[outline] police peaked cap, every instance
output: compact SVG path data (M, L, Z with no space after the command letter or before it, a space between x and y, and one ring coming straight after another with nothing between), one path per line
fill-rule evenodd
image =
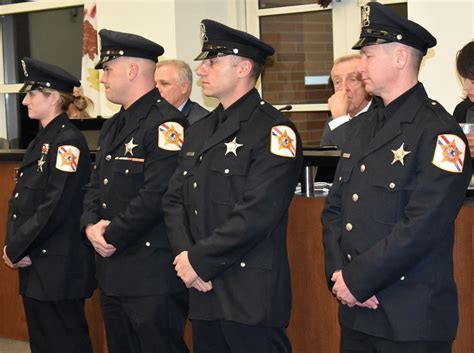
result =
M362 26L360 38L351 49L359 49L367 45L380 44L395 42L404 44L420 50L425 55L429 47L434 47L437 42L435 37L428 32L425 28L418 24L405 18L401 17L387 7L377 2L370 2L362 8Z
M103 64L109 61L123 56L132 57L143 58L158 62L158 57L164 53L164 48L160 45L139 35L103 29L98 32L101 39L100 61L96 64L95 69L102 69Z
M219 56L234 55L249 58L261 64L265 63L266 57L274 54L274 49L269 45L257 38L245 32L234 29L212 20L206 19L201 21L201 29L202 51L194 60L202 60Z
M52 89L66 93L73 93L74 87L80 87L81 83L77 78L61 68L35 59L25 57L21 61L25 77L25 82L19 92L27 92L31 90L47 88Z

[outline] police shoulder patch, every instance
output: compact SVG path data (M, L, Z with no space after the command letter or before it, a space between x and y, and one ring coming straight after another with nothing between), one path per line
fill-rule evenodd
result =
M173 151L180 151L182 147L184 140L184 129L182 125L174 121L168 121L161 124L158 129L158 147L164 150Z
M443 134L438 136L434 153L432 164L441 169L453 173L461 173L463 169L464 160L466 147L464 142L459 136L451 134Z
M70 145L63 145L58 147L56 162L56 169L66 172L72 172L70 173L76 172L79 160L80 155L80 151L77 147Z
M292 128L286 125L279 125L271 127L271 137L270 150L273 154L284 157L294 158L296 155L296 148L297 143L296 134Z

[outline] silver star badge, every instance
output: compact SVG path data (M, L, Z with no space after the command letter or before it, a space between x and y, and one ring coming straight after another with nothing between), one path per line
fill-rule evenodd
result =
M41 172L43 172L43 166L46 162L45 158L44 160L44 155L42 155L42 156L37 162L38 166L38 170Z
M139 145L133 143L134 138L132 137L130 141L127 143L125 143L125 153L123 154L127 155L127 153L130 153L133 157L133 149Z
M237 155L237 149L243 146L243 144L239 144L236 140L236 137L234 137L234 138L231 142L225 143L227 149L225 153L226 156L229 153L233 153L236 157Z
M404 164L404 157L412 152L404 150L404 143L402 143L402 145L396 150L391 150L394 155L394 158L390 165L392 165L397 162L400 162L403 166Z

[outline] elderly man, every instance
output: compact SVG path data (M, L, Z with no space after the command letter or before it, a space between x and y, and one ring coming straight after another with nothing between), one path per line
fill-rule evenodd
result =
M361 57L358 53L341 57L335 60L331 73L331 79L334 85L335 93L329 98L328 103L331 115L326 122L323 131L321 145L333 145L341 147L344 141L347 130L349 126L348 122L353 118L368 111L375 106L370 96L366 91L362 82L360 74L356 69L360 63Z
M399 16L379 3L371 2L363 8L362 30L360 38L353 49L361 49L362 59L358 68L366 89L370 94L381 97L383 103L361 119L354 119L350 135L344 145L334 184L328 196L322 216L326 271L329 286L340 303L339 319L341 326L341 353L358 352L391 353L450 353L458 322L456 288L453 271L454 222L464 199L471 174L471 163L467 141L458 124L439 103L429 98L417 77L421 62L428 49L436 45L436 39L423 27Z
M100 61L95 67L104 71L101 80L108 100L121 106L121 110L104 124L99 140L100 147L85 198L81 224L90 242L97 252L97 277L101 291L101 303L107 338L109 353L188 352L183 339L184 325L187 314L187 290L175 275L172 266L173 259L164 225L161 198L178 163L178 153L181 149L186 121L182 114L161 97L154 81L155 63L165 50L158 44L138 35L102 29L99 33L102 43Z
M190 125L203 118L209 114L209 112L197 103L190 100L193 79L192 72L188 64L181 60L165 60L157 63L155 74L156 87L159 89L161 96L183 113L188 120Z

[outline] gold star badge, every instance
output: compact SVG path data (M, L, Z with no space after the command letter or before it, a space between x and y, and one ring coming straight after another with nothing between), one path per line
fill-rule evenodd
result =
M394 155L394 158L390 165L392 165L397 162L400 162L403 166L404 164L404 157L412 152L404 150L404 143L402 143L402 145L396 150L391 150Z
M139 145L133 143L134 138L132 137L130 141L127 143L125 143L125 151L124 155L128 155L126 154L129 153L133 156L133 149Z
M243 146L243 144L239 144L236 140L236 137L234 137L234 138L231 142L227 143L225 143L227 149L226 150L225 155L229 154L227 153L233 153L236 157L237 155L237 149Z
M38 166L38 170L41 172L43 172L43 166L46 162L46 160L44 160L44 155L42 155L40 159L37 162Z

